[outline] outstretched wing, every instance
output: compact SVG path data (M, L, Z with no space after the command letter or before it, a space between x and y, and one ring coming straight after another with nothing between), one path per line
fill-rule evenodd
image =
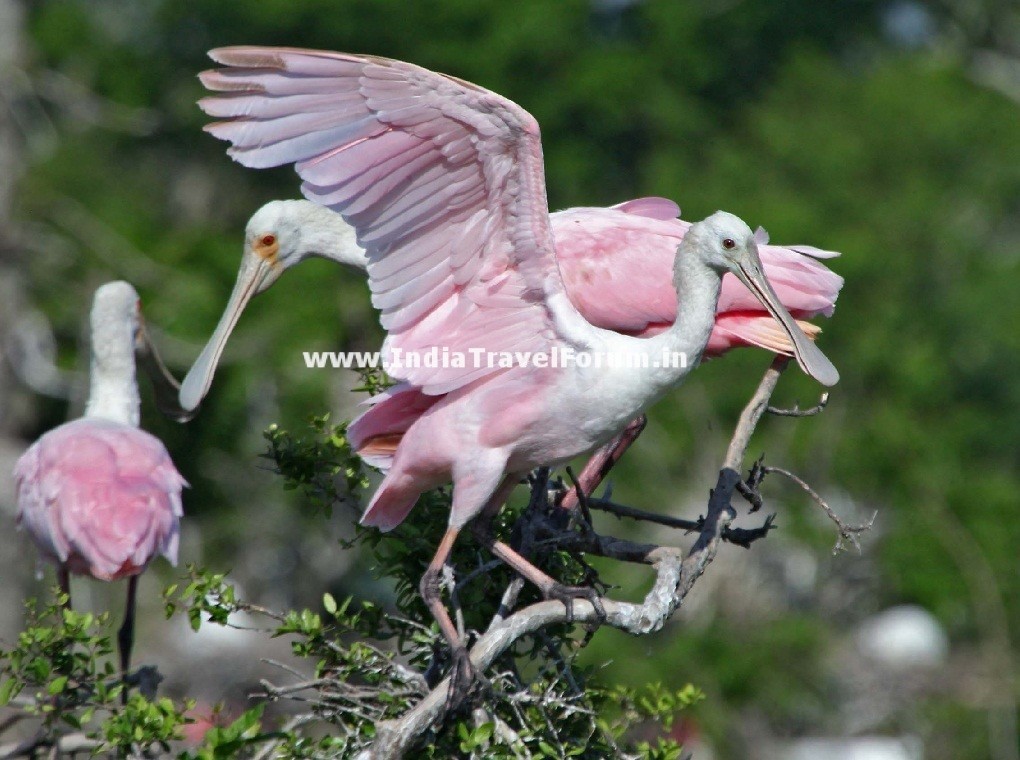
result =
M207 125L207 131L233 144L228 153L245 166L264 167L295 163L306 197L340 212L356 230L359 243L366 249L372 297L388 335L384 350L392 361L407 353L447 349L467 357L464 367L391 367L391 374L419 386L429 394L445 393L497 370L471 360L486 351L543 351L554 336L553 321L545 301L550 294L562 292L550 234L539 130L536 120L516 104L480 87L406 63L375 57L282 48L233 47L214 50L209 55L227 68L202 73L204 86L219 93L199 103L209 115L227 120Z

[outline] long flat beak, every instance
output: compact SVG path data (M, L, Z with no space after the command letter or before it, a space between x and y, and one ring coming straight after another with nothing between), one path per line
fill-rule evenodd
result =
M756 251L752 248L750 261L740 262L734 273L757 298L788 335L793 345L795 358L803 371L825 386L834 386L839 380L839 373L833 364L822 352L801 330L781 302L764 274Z
M179 397L180 405L186 410L194 412L208 392L216 369L227 341L241 314L254 294L260 291L260 284L271 275L271 265L264 259L249 252L245 252L235 285L224 312L212 335L186 376L180 389Z
M137 364L149 377L152 383L157 407L161 413L177 422L186 422L194 416L193 412L185 409L180 405L178 395L180 386L163 362L148 332L144 322L140 319L135 341L135 355Z

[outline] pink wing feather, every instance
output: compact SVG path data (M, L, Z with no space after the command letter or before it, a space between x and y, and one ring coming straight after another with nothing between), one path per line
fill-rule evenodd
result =
M157 438L137 428L102 419L89 418L72 421L45 434L21 456L14 470L18 507L18 519L48 561L67 565L72 572L109 580L139 573L158 552L176 565L180 519L182 515L181 490L187 484L175 468L163 444Z
M533 117L517 105L485 89L402 62L366 56L277 48L237 47L211 51L211 58L230 67L201 74L203 85L222 94L201 100L200 106L211 115L228 119L206 127L213 135L233 143L229 153L242 164L257 168L295 162L306 197L340 212L357 231L359 243L366 249L373 301L389 334L383 349L392 359L396 351L413 352L441 346L454 350L544 351L554 335L544 296L561 290L549 227L539 129ZM497 370L466 363L467 367L394 368L390 374L421 387L428 394L443 394Z

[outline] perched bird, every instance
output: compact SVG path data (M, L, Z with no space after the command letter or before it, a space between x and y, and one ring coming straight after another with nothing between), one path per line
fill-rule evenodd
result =
M675 321L678 302L671 275L677 247L691 224L679 218L680 208L666 198L641 198L606 208L595 207L573 208L548 215L557 261L569 299L591 325L644 338L659 333ZM268 289L289 268L313 256L327 259L364 274L368 264L365 251L358 245L355 230L336 212L306 200L271 201L252 215L246 227L244 252L236 283L221 320L184 383L181 401L186 408L195 409L209 390L217 364L231 332L250 299ZM844 280L819 261L839 254L804 245L786 246L768 245L763 230L759 234L759 251L765 273L781 301L807 335L815 339L820 329L804 319L831 315ZM792 356L793 346L783 330L753 294L731 274L724 275L715 322L703 355L714 358L735 347L753 346Z
M452 506L447 530L422 580L421 592L455 653L454 684L471 668L465 648L439 596L439 575L460 530L477 515L485 526L523 474L540 465L555 465L606 443L644 409L684 379L699 360L712 331L724 273L731 272L753 293L786 333L801 368L827 386L838 382L838 371L796 325L763 274L754 234L741 219L721 211L690 227L677 248L671 280L678 306L675 321L656 335L638 339L587 322L570 301L558 265L546 199L538 124L522 107L480 87L406 63L374 57L279 48L236 47L214 50L211 57L231 68L203 73L203 84L223 94L202 102L208 113L227 119L207 129L232 143L231 156L254 168L295 162L307 197L342 214L365 250L372 298L387 332L384 354L421 354L439 345L452 355L545 356L545 362L457 362L435 366L403 364L391 374L427 396L442 396L406 429L362 441L390 452L389 468L361 521L385 530L399 524L423 492L453 480ZM592 589L566 589L490 535L486 540L493 552L552 596L591 595ZM260 260L248 281L253 288L293 252L291 240L260 239ZM550 366L549 356L564 351L617 358L613 364ZM182 406L189 408L190 388L203 388L208 363L182 385ZM402 397L396 392L365 414L381 416ZM642 364L642 357L686 356L689 361Z
M176 565L182 490L186 485L161 441L138 427L140 402L135 373L135 351L147 360L144 366L163 368L143 326L137 292L127 282L106 283L96 291L91 314L91 358L90 391L84 416L45 433L19 459L14 470L19 524L24 527L44 559L57 566L60 585L70 601L69 574L87 575L105 581L129 578L125 620L118 634L122 674L128 671L132 646L137 578L158 553ZM170 377L157 372L152 375L159 393L176 395L177 388Z

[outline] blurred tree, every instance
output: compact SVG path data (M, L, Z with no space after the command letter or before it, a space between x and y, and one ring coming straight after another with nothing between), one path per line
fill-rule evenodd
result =
M762 739L826 732L911 732L923 738L927 758L1016 758L1014 633L1020 621L1015 495L1020 487L1017 282L1020 244L1020 131L1015 90L1016 3L882 0L567 2L270 0L258 3L50 0L28 6L24 86L2 92L16 110L29 171L19 183L12 215L20 230L12 260L57 332L61 369L81 377L79 324L95 284L119 276L136 283L176 369L182 372L215 321L233 278L244 220L264 200L298 193L290 172L250 172L230 164L216 141L202 134L195 73L208 65L204 50L231 43L282 44L368 52L401 58L478 82L523 104L542 124L552 206L611 203L647 193L674 197L694 219L722 206L768 228L774 240L811 242L845 252L835 266L848 279L842 302L821 340L845 377L825 415L792 427L780 419L764 425L754 444L779 463L795 465L847 509L878 507L880 534L865 542L865 557L822 561L829 539L794 497L772 486L765 496L780 503L781 549L755 547L753 571L731 550L717 563L736 575L651 645L601 633L584 655L594 665L613 659L607 677L637 684L662 677L673 689L693 680L709 695L698 716L720 757L752 757ZM376 347L380 337L362 285L314 263L297 271L246 314L203 415L185 429L146 416L192 483L190 556L234 573L250 597L279 608L317 604L322 592L364 588L385 601L388 591L356 571L356 554L334 550L347 524L335 515L328 531L252 462L261 429L275 420L292 429L328 407L343 418L357 399L345 391L357 381L303 370L300 350ZM679 394L660 403L641 445L615 475L618 499L677 513L698 508L731 421L765 359L752 352L705 365ZM935 612L952 637L953 657L943 676L895 711L865 718L846 700L848 660L831 661L853 626L869 613L898 602L916 602ZM26 440L74 414L66 402L41 399L17 424ZM784 402L812 397L812 386L789 376L778 392ZM795 586L790 564L797 556L814 570Z

